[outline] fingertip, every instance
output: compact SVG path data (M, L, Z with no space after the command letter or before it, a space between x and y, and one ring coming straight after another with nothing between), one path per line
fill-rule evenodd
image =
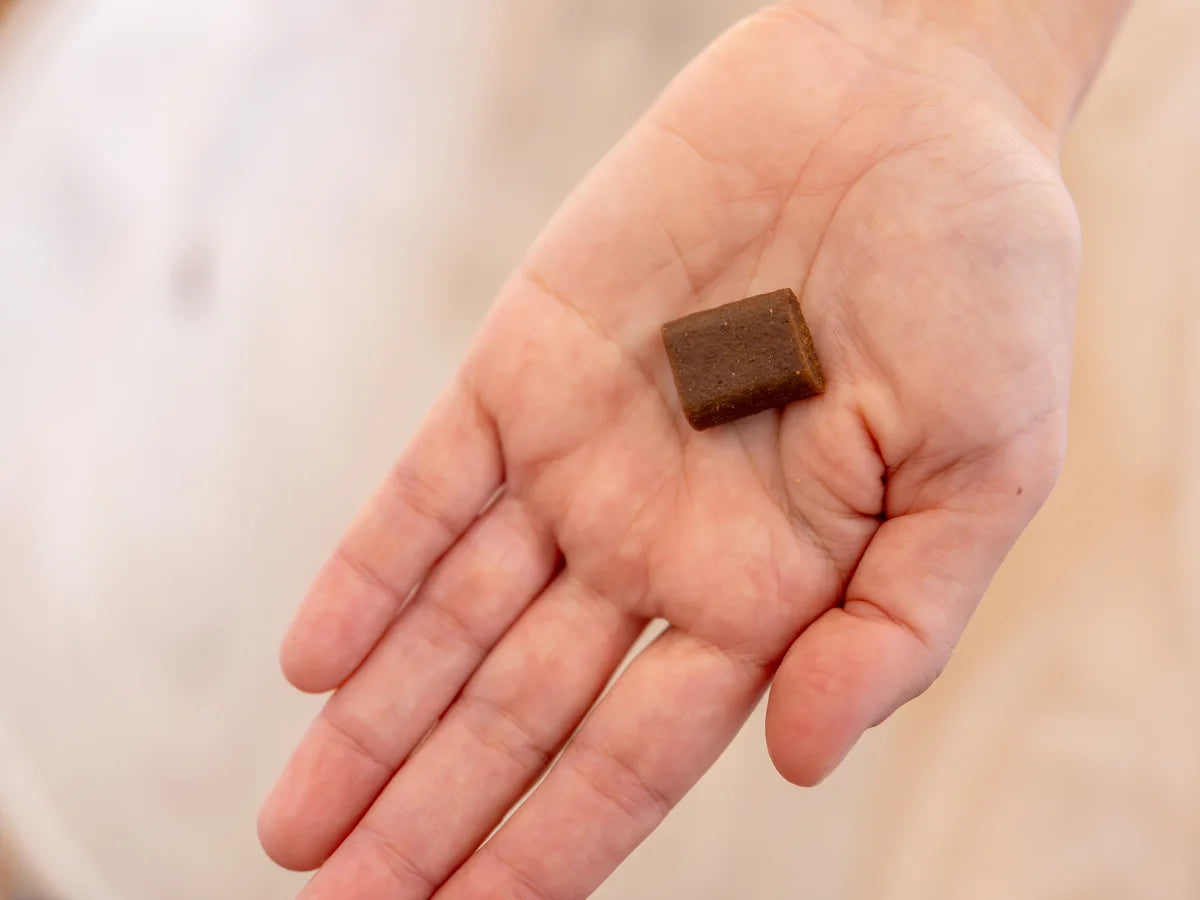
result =
M271 804L271 800L269 796L259 810L256 823L257 836L259 844L268 857L278 865L286 869L290 869L291 858L285 841L281 840Z
M792 735L781 727L778 715L772 715L769 711L766 722L766 739L768 754L778 773L787 781L796 786L809 788L817 786L827 777L828 767L821 761L814 758L811 753L801 752L797 747Z
M305 693L314 694L322 694L334 689L344 680L344 676L332 666L330 658L314 652L309 641L305 640L302 634L297 634L298 628L294 625L285 634L279 649L279 665L284 678L295 688Z
M341 844L353 823L338 817L342 810L336 809L338 798L347 794L355 795L358 786L351 781L332 781L324 776L331 770L336 770L341 760L313 753L313 744L302 741L260 808L256 824L259 843L268 857L281 867L296 872L312 871L323 865Z
M779 774L792 784L803 787L815 787L824 781L844 758L857 740L862 731L854 726L852 712L843 705L850 692L845 685L839 683L842 679L838 669L821 666L819 660L803 659L801 653L789 653L776 675L768 701L766 720L766 740L769 755Z
M280 644L279 659L282 674L294 687L306 693L321 694L337 688L350 676L377 642L394 616L399 605L394 595L378 583L360 573L344 551L339 550L322 566Z
M279 797L280 789L278 784L264 802L258 814L256 825L258 841L268 857L279 866L290 871L305 872L318 868L329 855L312 846L306 846L305 842L296 840L297 829L292 817L286 814Z
M769 708L766 723L766 742L769 756L778 773L786 780L796 786L809 788L818 786L826 779L842 760L850 748L837 746L815 733L816 729L788 721L788 715L776 712L773 716Z
M794 642L776 673L769 698L766 717L766 739L772 762L784 779L807 788L821 783L844 759L867 729L877 724L918 691L910 689L911 673L919 665L912 637L887 621L853 616L841 608L831 609L819 618Z
M773 764L778 772L785 780L798 787L811 788L820 786L840 763L845 754L834 755L830 758L793 752L786 739L772 741L768 737L768 752Z

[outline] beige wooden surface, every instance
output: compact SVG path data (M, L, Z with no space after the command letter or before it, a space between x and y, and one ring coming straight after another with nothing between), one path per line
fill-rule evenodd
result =
M687 57L752 3L747 0L504 0L428 3L73 0L26 3L0 50L0 832L62 900L182 900L284 897L298 879L272 869L253 843L254 808L314 703L288 693L275 670L274 646L292 605L327 546L446 377L502 275L563 194ZM1066 168L1084 220L1086 243L1070 458L1062 485L1003 570L944 678L928 695L869 736L830 782L811 792L788 788L769 767L758 716L662 829L597 894L603 898L906 900L1200 898L1200 224L1200 7L1192 0L1142 0L1068 146Z

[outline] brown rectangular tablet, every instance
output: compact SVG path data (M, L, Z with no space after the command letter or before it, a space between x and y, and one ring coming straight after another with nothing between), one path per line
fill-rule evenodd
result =
M702 430L824 392L824 381L810 334L793 290L784 289L692 314L665 324L661 331L684 413L692 428Z

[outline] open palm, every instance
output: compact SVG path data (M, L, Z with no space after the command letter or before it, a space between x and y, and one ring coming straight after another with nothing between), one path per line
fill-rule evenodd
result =
M285 673L302 690L336 690L295 754L259 822L265 847L284 866L321 869L303 893L310 900L440 897L574 898L589 893L663 818L729 742L773 678L766 739L778 769L793 782L815 784L868 728L925 688L940 670L998 563L1051 488L1062 456L1078 236L1072 206L1059 178L1049 135L984 67L941 47L929 55L815 19L794 5L772 8L737 26L693 64L569 199L502 292L458 377L318 577L284 645ZM690 431L679 409L658 328L681 314L784 286L800 294L829 385L823 396L702 433ZM636 638L654 618L669 623L582 721ZM485 845L481 844L566 745L543 783Z

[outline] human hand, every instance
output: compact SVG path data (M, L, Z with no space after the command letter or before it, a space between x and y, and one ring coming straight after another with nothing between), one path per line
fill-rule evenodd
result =
M439 897L584 897L653 829L724 749L771 681L767 743L779 772L799 785L819 782L865 730L922 691L939 672L1000 560L1051 489L1062 461L1078 246L1077 223L1055 161L1057 134L1006 86L986 61L947 40L859 12L817 17L799 3L770 8L736 27L696 61L567 201L502 292L456 379L317 578L283 646L284 671L299 689L335 692L299 746L259 820L264 847L284 866L321 869L301 895L309 900ZM702 433L690 431L680 412L658 330L666 319L787 285L799 293L828 381L825 395ZM637 635L655 617L669 623L574 733ZM566 743L566 750L528 800L483 847L479 846Z

